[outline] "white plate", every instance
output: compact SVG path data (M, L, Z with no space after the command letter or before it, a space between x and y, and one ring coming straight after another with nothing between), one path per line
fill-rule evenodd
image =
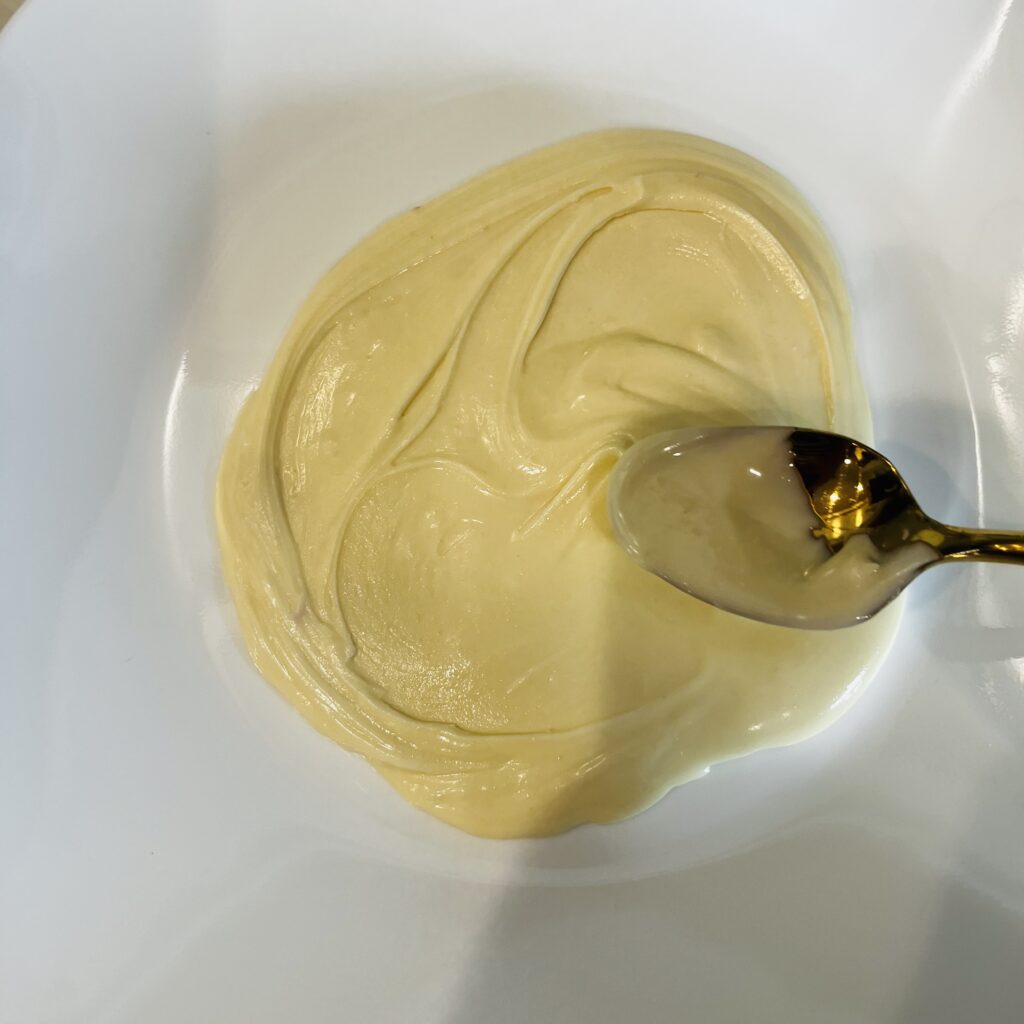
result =
M1007 568L940 569L913 589L895 649L868 695L835 727L808 743L722 766L630 822L535 842L493 843L464 836L407 807L366 766L315 734L256 676L242 654L215 560L210 511L212 475L228 424L312 283L341 253L382 219L504 158L586 129L630 123L700 132L749 151L787 174L822 212L846 265L880 448L895 457L930 512L958 522L1024 526L1024 8L993 2L509 2L31 1L0 38L0 341L2 345L3 687L0 699L0 1017L4 1022L474 1022L553 1021L1020 1022L1024 1010L1024 577Z

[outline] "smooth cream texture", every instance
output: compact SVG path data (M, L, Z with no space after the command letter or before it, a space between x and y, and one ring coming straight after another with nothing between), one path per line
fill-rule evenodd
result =
M802 479L792 464L789 427L669 431L636 444L617 465L611 482L609 508L614 528L627 551L644 567L692 594L728 610L770 622L824 629L851 625L870 617L897 595L923 566L938 559L935 549L920 541L883 554L866 535L854 536L833 556L814 532L821 524L809 503Z
M850 346L843 289L827 241L797 195L764 166L708 141L673 133L625 130L586 135L511 162L381 227L328 273L302 308L263 382L240 413L219 470L217 510L225 573L252 658L261 672L321 731L369 759L407 800L463 829L486 836L539 835L631 814L716 761L805 736L832 720L867 679L896 625L892 614L835 634L788 630L738 618L683 594L634 564L612 536L605 506L608 475L620 454L639 438L680 426L789 422L869 435L868 417Z

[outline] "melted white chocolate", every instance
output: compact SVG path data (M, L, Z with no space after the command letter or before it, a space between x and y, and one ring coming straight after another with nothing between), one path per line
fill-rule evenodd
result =
M322 732L367 758L410 802L467 831L490 836L539 835L631 814L716 761L801 738L828 723L864 683L887 645L897 618L888 612L857 629L830 634L781 629L728 614L681 593L634 564L615 542L606 513L607 477L618 456L636 440L676 426L791 422L868 436L870 426L851 349L842 284L823 233L794 190L763 165L709 141L668 132L614 131L580 137L509 163L379 228L324 277L298 315L261 385L244 406L224 454L216 492L224 569L250 653L259 670Z
M867 619L897 595L924 565L937 560L936 550L923 542L904 545L891 552L880 552L867 535L854 536L834 556L813 532L822 525L812 510L789 449L790 430L783 427L670 431L635 445L616 467L610 507L613 524L626 550L642 565L682 589L720 607L765 621L829 630Z

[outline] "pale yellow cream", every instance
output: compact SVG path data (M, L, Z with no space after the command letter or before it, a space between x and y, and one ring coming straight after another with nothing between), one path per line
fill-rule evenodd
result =
M676 426L786 422L869 436L868 417L851 351L843 288L826 239L798 196L777 175L733 150L676 133L624 130L583 136L511 162L381 227L326 275L298 315L262 384L244 406L224 455L217 487L217 516L225 572L251 656L260 670L318 729L369 760L407 800L463 829L486 836L540 835L630 815L719 760L804 737L835 717L870 674L896 623L890 612L839 634L789 630L731 616L682 593L635 565L615 542L605 508L608 473L633 441Z

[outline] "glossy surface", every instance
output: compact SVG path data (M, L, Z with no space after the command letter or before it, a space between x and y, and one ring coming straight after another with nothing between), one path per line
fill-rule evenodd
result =
M765 426L674 430L638 442L617 464L608 485L609 515L619 541L635 561L674 586L717 607L764 622L808 629L837 629L862 623L890 604L919 573L939 560L943 528L926 519L891 463L862 443L834 433L798 428Z
M806 737L851 706L893 637L897 613L849 635L815 636L741 620L670 589L623 557L607 526L607 473L625 447L671 423L748 423L759 418L838 425L861 434L870 426L849 335L845 291L826 238L799 197L779 176L734 150L680 133L620 130L587 134L511 161L387 223L340 260L305 301L259 388L242 409L224 454L217 485L217 516L225 573L251 657L264 676L321 732L368 759L409 802L473 834L502 838L553 834L583 822L620 820L721 760Z
M220 578L210 505L216 464L236 411L272 356L310 284L381 220L441 192L461 176L578 132L624 123L674 128L721 139L761 158L795 182L829 226L850 283L857 350L873 405L876 445L900 467L924 508L946 521L1012 527L1024 507L1024 344L1020 100L1024 70L1024 8L997 3L820 2L638 5L596 18L593 4L372 4L31 0L0 35L0 418L0 516L11 585L0 598L5 659L0 745L0 1019L72 1024L250 1022L365 1020L511 1024L525 1020L650 1021L758 1019L768 1005L790 1024L1015 1022L1023 1017L1024 605L1019 569L985 565L935 570L909 590L901 629L884 669L849 715L809 742L725 764L622 825L580 828L550 840L495 843L466 836L410 808L365 766L317 734L249 668Z

